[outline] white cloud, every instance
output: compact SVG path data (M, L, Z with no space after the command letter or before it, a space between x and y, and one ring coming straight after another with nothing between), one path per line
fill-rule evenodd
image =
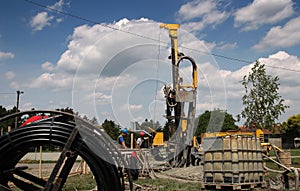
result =
M61 11L64 4L65 4L64 1L65 0L59 0L59 1L54 4L55 5L49 6L47 6L51 9L53 9Z
M46 70L47 71L53 71L55 69L55 65L53 63L49 62L46 62L42 64L42 69Z
M257 45L253 46L254 49L259 50L265 50L279 48L284 48L289 47L300 44L300 17L299 17L292 19L283 26L283 27L279 26L273 27L270 29L266 35Z
M19 89L20 86L19 85L17 82L14 81L9 84L10 88L15 89Z
M221 50L225 50L236 49L238 47L237 42L231 43L229 43L222 41L218 43L216 47L216 49Z
M16 74L12 71L9 71L5 73L6 79L11 80L15 78Z
M187 3L181 6L178 12L178 20L181 21L188 21L181 26L190 32L199 31L203 29L208 26L210 26L214 27L219 24L225 21L230 15L230 14L225 11L222 11L218 10L218 7L223 7L218 5L216 1L210 0L194 0L192 1Z
M22 103L21 110L32 110L30 109L34 108L33 103L29 102L27 102L23 104Z
M9 52L1 52L0 50L0 62L2 60L9 59L13 59L14 58L14 54Z
M73 77L71 76L65 75L61 73L42 73L38 78L34 80L30 83L26 83L26 86L32 88L42 88L49 89L56 91L62 89L71 88L70 85L73 81Z
M88 96L88 99L90 99L94 100L95 104L98 105L103 105L111 103L112 96L111 95L107 95L103 93L99 92L92 94Z
M184 21L186 20L190 20L195 18L199 18L208 13L216 7L215 2L211 1L207 1L195 0L193 1L191 1L181 6L178 12L179 19Z
M51 26L51 22L50 21L54 19L54 16L49 16L47 12L41 12L39 13L31 19L30 24L30 25L33 29L33 31L41 31L44 27L49 26Z
M63 1L65 0L60 0L54 4L46 7L48 7L48 12L45 11L37 13L37 15L31 18L30 23L29 23L33 31L39 31L43 30L46 26L52 26L50 25L61 23L63 20L63 18L56 18L52 15L48 14L51 13L51 10L55 10L62 11L63 6L66 5L66 3ZM68 6L70 4L68 3L67 3Z
M143 105L141 104L125 104L120 108L125 111L128 110L134 112L141 110L143 107Z
M121 31L127 31L156 39L159 34L159 23L147 19L135 20L122 19L121 21L109 25L123 30L118 31L98 25L89 26L85 25L75 28L69 39L68 49L62 55L57 63L44 62L41 67L46 71L30 83L30 88L45 88L48 92L59 91L66 91L72 93L72 107L76 111L86 114L91 117L95 116L101 119L108 116L122 126L127 126L132 120L148 118L152 116L164 116L164 108L159 111L153 112L155 97L162 103L159 108L163 107L164 101L160 96L154 96L164 83L171 84L171 63L167 58L170 52L170 45L160 45L160 60L158 60L158 44L154 41L129 34ZM252 65L248 65L236 71L220 70L211 55L202 54L201 51L208 52L215 47L235 48L236 43L228 44L222 42L218 44L205 42L197 39L192 34L180 29L182 52L195 59L198 65L199 85L197 99L197 115L207 109L219 108L226 109L235 115L241 111L241 101L244 91L240 81L244 75L250 71ZM281 89L284 98L291 103L296 103L299 98L289 88L292 84L296 86L299 81L296 73L274 69L275 74L280 75ZM279 52L262 61L269 65L285 67L291 68L298 67L299 62L298 58L283 52ZM190 65L180 65L183 77L191 78ZM168 31L161 30L161 41L170 42ZM291 108L287 114L294 114L297 108ZM183 47L200 50L200 52L192 51ZM159 83L156 90L156 79Z
M254 30L258 28L260 26L264 24L273 24L292 16L294 12L293 8L293 4L292 0L254 0L252 3L245 7L243 7L237 10L234 14L235 18L234 19L236 28L242 26L242 30L246 31L249 30Z

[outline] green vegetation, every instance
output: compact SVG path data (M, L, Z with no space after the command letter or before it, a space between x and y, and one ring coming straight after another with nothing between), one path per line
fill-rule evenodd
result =
M68 177L67 181L63 189L63 191L67 191L82 190L90 190L95 188L96 187L96 183L94 179L92 174L87 174L89 175L76 175Z
M201 190L201 183L187 182L181 182L177 180L165 179L141 179L134 182L134 183L138 184L146 188L149 187L149 188L153 188L153 190L166 191L172 191L176 190L185 191L197 191Z
M292 140L296 137L299 137L300 135L300 114L296 114L298 115L290 116L287 120L287 121L283 123L283 130L286 136L289 137L290 140Z
M242 98L242 102L244 107L241 113L238 117L239 119L242 118L246 119L245 125L250 126L261 129L271 129L275 126L275 122L282 113L289 107L283 104L284 100L278 93L279 87L279 77L277 76L274 77L266 73L265 65L260 63L259 61L256 61L249 74L244 76L242 80L242 84L245 89L245 94Z
M201 133L205 133L208 127L210 132L225 132L229 130L237 130L238 128L235 124L236 121L235 120L232 115L223 110L217 109L216 109L212 111L206 111L197 118L198 124L197 122L197 127L195 135L200 137Z
M149 188L149 190L170 191L178 190L183 191L197 191L201 190L201 184L199 181L198 183L194 182L182 182L177 180L165 179L152 179L148 178L150 179L141 179L134 181L134 184L142 186L142 190L145 189ZM96 187L96 183L94 179L93 178L92 174L88 174L90 175L78 175L70 176L67 181L63 189L63 191L85 190L90 190L95 188Z
M113 140L117 140L117 139L121 132L121 130L120 126L115 123L115 122L111 120L107 120L107 118L102 124L101 126L105 131Z

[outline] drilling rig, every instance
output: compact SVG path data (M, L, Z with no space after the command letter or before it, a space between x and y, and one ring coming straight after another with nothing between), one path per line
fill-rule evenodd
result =
M179 24L161 24L160 27L168 30L171 41L171 56L170 56L172 64L172 86L168 85L164 85L164 93L166 101L166 116L168 126L171 130L173 125L173 133L167 144L168 155L169 161L172 166L177 167L189 166L191 159L191 150L193 146L192 141L193 136L194 132L194 126L196 107L196 100L198 80L197 75L197 66L193 58L186 56L178 51L178 30L180 26ZM185 84L185 83L179 72L181 63L186 61L191 63L192 71L191 79L192 77L191 83Z

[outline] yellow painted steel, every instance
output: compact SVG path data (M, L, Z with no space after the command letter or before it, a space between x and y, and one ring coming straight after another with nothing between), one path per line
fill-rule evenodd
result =
M164 146L164 136L163 132L157 132L154 137L153 142L153 144L151 145L156 146Z
M187 120L186 119L182 119L181 123L182 131L182 132L186 131L187 127Z
M169 34L171 41L172 50L174 54L173 53L174 59L173 61L172 59L174 66L172 67L173 79L173 88L177 91L179 90L179 86L178 86L180 79L178 68L176 65L178 61L178 37L177 39L178 33L178 28L181 26L178 24L162 24L161 23L160 28L164 28L169 30Z

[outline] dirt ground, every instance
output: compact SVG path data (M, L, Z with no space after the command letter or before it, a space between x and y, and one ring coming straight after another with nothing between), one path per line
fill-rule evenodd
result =
M179 182L186 183L190 182L197 183L202 182L203 174L203 166L189 166L191 167L179 168L164 168L160 170L151 170L148 176L141 177L144 178L164 179L174 180ZM256 190L266 191L267 190L284 190L284 186L285 188L283 177L278 175L277 177L272 177L269 181L269 178L265 178L266 182L266 188L260 188ZM39 164L29 163L19 163L18 166L28 166L27 171L39 177ZM50 177L49 176L55 164L56 163L44 163L42 166L42 178ZM72 170L72 173L82 173L84 169L84 164L81 162L76 162ZM290 179L290 189L294 188L295 182L292 176ZM151 190L151 185L148 185L147 190ZM157 186L153 186L153 190L157 190ZM89 169L87 165L87 172L89 172ZM135 186L138 187L139 185Z
M203 173L202 175L203 167L201 166L189 166L191 167L181 168L172 168L168 170L155 173L155 174L158 178L162 178L177 179L180 181L186 181L184 182L195 181L202 181L202 179Z

